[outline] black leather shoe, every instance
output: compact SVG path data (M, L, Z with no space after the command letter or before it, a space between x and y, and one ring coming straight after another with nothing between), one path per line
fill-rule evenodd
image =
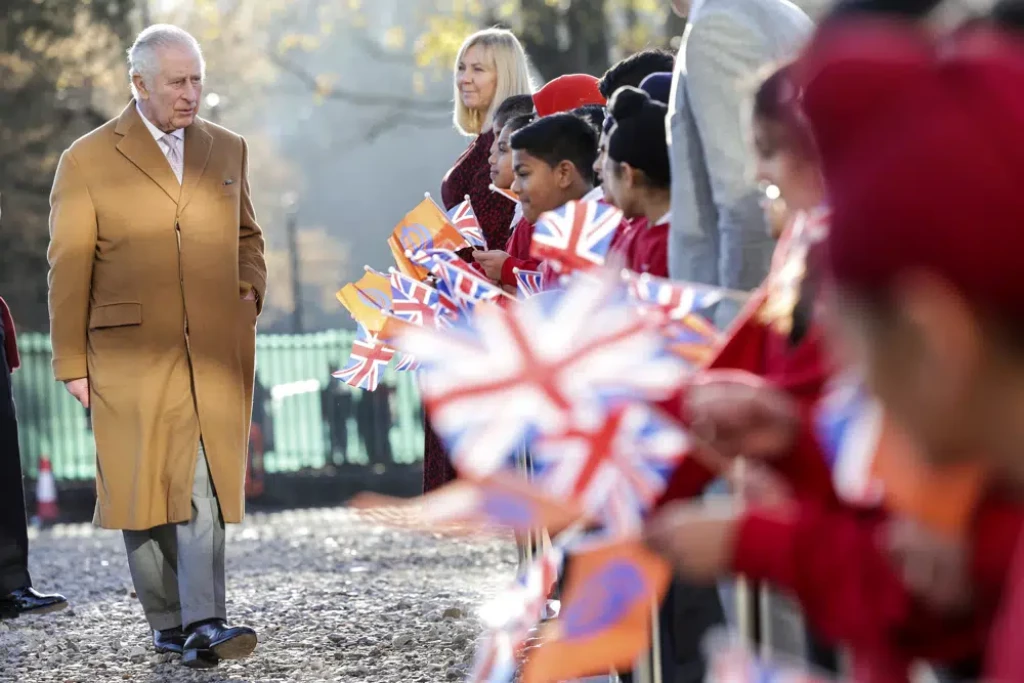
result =
M57 594L44 595L29 586L14 591L0 598L0 618L5 619L13 618L23 615L38 615L58 611L67 607L67 601L64 596Z
M188 637L183 647L182 663L191 668L211 668L216 666L221 659L241 659L252 653L257 643L257 636L254 630L245 626L228 627L223 619L214 619L190 626L187 630Z
M182 628L180 626L167 629L153 631L153 640L154 648L157 653L168 653L181 655L186 641L186 636Z

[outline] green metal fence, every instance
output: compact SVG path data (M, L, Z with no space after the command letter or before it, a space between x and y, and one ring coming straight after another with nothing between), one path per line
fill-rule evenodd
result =
M354 334L346 330L299 335L259 335L257 341L257 384L254 402L254 424L258 426L264 445L264 466L268 474L347 465L410 464L422 460L423 436L420 402L413 375L388 369L378 390L372 393L351 388L330 377L331 370L345 365ZM51 348L47 335L25 334L18 337L23 366L12 376L18 411L20 442L26 477L35 477L40 456L49 456L57 480L88 480L95 475L95 449L87 412L52 377L50 368Z

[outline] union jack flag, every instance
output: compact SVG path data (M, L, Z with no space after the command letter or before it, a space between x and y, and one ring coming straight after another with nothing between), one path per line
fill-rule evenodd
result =
M724 295L717 288L677 282L644 274L628 273L626 277L628 290L631 296L638 302L655 308L671 320L680 320L694 313L706 310L720 302Z
M396 363L395 370L401 372L418 370L420 366L415 357L409 354L399 353L398 356L398 362Z
M542 272L530 270L523 270L516 268L514 272L516 278L518 294L520 298L527 298L543 291L544 276Z
M442 324L443 319L441 315L439 296L437 290L394 270L390 274L390 281L392 293L391 314L403 321L417 326L436 327Z
M614 233L621 223L623 215L620 210L602 202L573 201L556 210L542 214L535 226L530 253L532 258L551 261L560 271L584 270L604 264Z
M383 373L395 352L373 336L360 324L358 328L357 336L353 343L349 363L343 368L336 372L332 376L343 381L352 386L373 392L378 386Z
M669 350L693 366L702 365L710 359L718 345L720 338L718 330L702 316L695 314L691 314L679 320L673 320L664 325L662 330L667 340Z
M593 426L574 426L562 434L541 438L531 446L537 482L552 498L570 500L580 505L585 512L603 521L611 535L626 535L639 530L641 521L667 486L668 478L687 449L688 440L684 432L645 404L629 403L615 406L603 421Z
M482 647L478 650L469 680L475 683L507 683L515 672L516 659L531 632L545 613L548 598L557 580L564 558L562 550L556 547L552 547L539 558L502 594L481 609L481 616L488 628Z
M666 398L682 383L687 367L664 350L664 341L620 295L614 281L579 279L568 290L545 292L511 307L478 307L471 321L445 332L412 327L399 341L400 348L416 355L423 365L420 375L421 392L432 424L446 444L456 467L465 474L486 477L510 465L511 455L525 438L528 442L542 435L562 433L582 418L599 422L613 401L621 399L656 400Z
M468 195L465 201L452 208L447 214L449 220L459 232L474 248L487 250L486 241L481 227L473 209Z
M883 411L879 402L870 395L858 379L847 373L833 379L816 409L815 430L827 462L831 469L836 490L844 500L869 505L878 504L882 495L881 484L873 478L872 465L882 441L883 429Z
M504 296L504 292L484 278L463 261L448 261L435 257L434 264L431 270L439 279L437 284L438 290L441 296L456 304L463 314L467 316L472 315L477 304L483 301L492 301Z

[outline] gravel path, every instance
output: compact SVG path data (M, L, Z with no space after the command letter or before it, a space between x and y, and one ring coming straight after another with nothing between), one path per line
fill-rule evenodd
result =
M253 656L240 662L225 663L211 672L193 672L182 667L174 657L154 654L140 604L133 596L120 533L98 530L86 525L60 526L34 535L31 546L31 570L38 589L62 591L69 599L72 607L58 614L0 622L0 679L1 683L144 681L148 683L282 682L363 681L367 683L406 683L463 680L479 628L474 610L512 578L516 553L510 539L442 539L383 529L354 519L352 513L339 508L250 515L242 526L228 527L227 563L229 619L256 628L260 642Z

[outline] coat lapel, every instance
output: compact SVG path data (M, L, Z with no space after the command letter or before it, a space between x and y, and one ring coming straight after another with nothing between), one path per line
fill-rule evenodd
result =
M185 130L184 155L184 168L179 207L179 213L184 210L191 198L205 170L211 153L213 138L206 129L205 124L201 119L197 119L194 123Z
M141 118L136 108L136 104L133 100L122 113L115 128L115 132L123 137L116 148L128 159L162 188L173 201L177 202L181 193L181 188L166 158Z

